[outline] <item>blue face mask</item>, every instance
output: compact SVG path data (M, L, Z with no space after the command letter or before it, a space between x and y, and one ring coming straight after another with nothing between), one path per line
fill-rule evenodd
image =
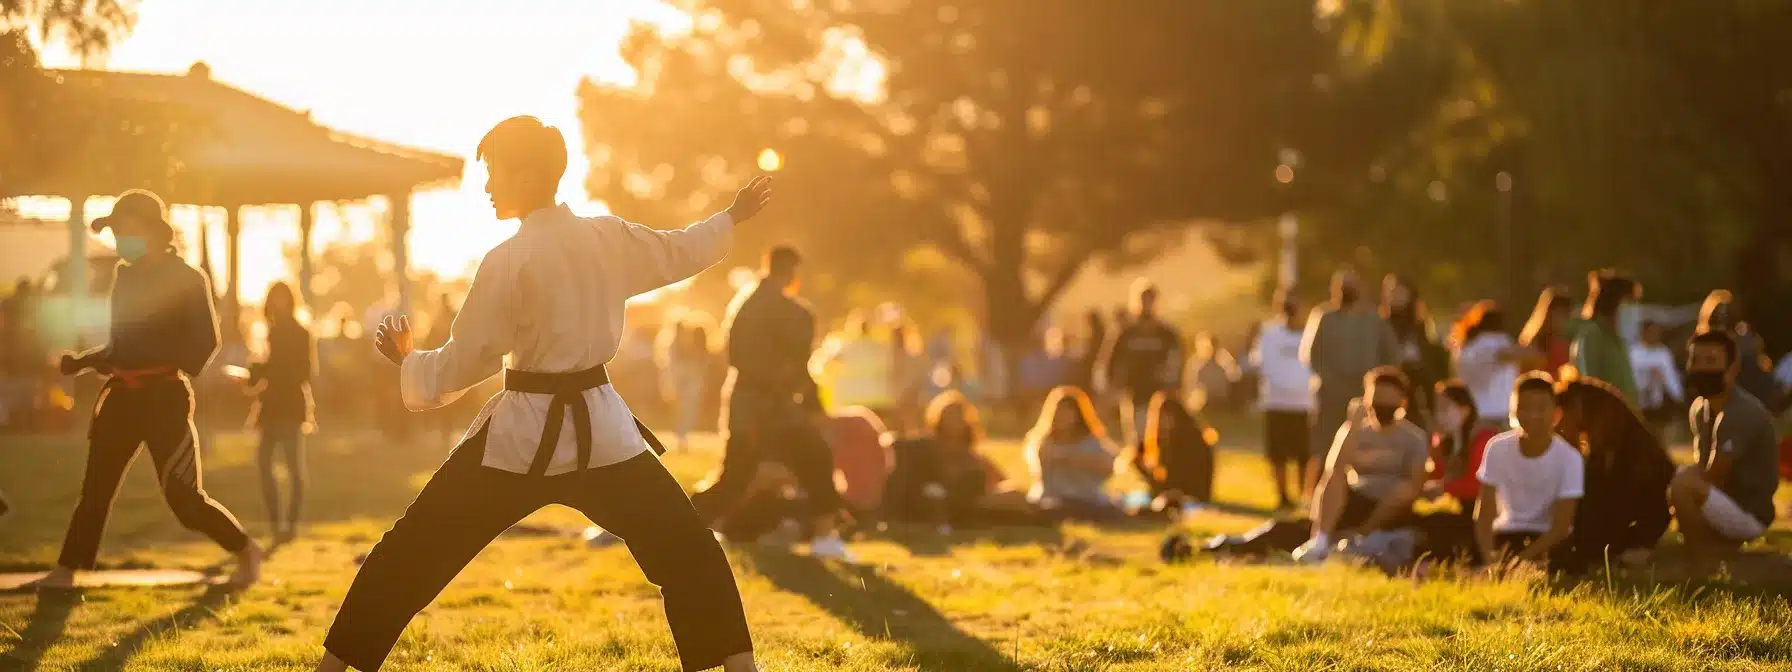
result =
M146 238L139 236L118 236L116 240L116 249L120 257L128 262L136 262L147 254L149 250L149 243Z

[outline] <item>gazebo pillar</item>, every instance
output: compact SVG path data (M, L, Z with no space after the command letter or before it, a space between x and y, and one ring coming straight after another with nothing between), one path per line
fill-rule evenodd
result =
M69 238L69 246L67 276L69 287L69 321L73 343L77 349L86 346L81 340L83 330L83 309L87 302L90 283L88 276L87 245L89 235L86 208L87 195L69 196L70 209L67 223Z
M410 225L410 192L403 192L388 196L390 203L390 221L392 237L394 274L397 285L397 313L408 316L410 309L410 288L408 262L408 232Z
M316 309L312 285L313 267L311 245L314 222L313 212L315 207L314 203L306 202L299 204L298 276L297 281L301 304L316 319Z
M224 343L236 343L241 339L240 308L240 252L241 212L244 206L226 206L227 267L226 272L226 290L220 306L221 317L220 324Z

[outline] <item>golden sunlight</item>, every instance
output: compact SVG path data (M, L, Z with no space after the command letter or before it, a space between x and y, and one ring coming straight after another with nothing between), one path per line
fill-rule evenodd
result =
M763 171L770 172L778 171L782 166L783 161L781 155L771 148L767 148L760 153L757 160L758 167Z

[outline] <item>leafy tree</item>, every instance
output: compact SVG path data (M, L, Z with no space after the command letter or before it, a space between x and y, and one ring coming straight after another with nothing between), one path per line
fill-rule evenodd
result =
M1315 97L1314 75L1331 50L1316 30L1308 0L1140 0L1114 3L1079 0L883 0L801 3L778 0L678 0L695 19L691 30L673 35L638 30L625 53L642 77L633 90L585 84L579 93L593 164L589 191L625 214L652 222L687 219L719 206L718 196L751 173L767 147L782 155L778 230L742 232L751 243L790 238L810 251L811 267L825 280L840 277L902 279L907 250L931 249L975 277L984 322L1005 345L1020 345L1064 288L1092 258L1122 264L1158 253L1163 235L1199 218L1255 219L1286 206L1272 176L1292 113Z

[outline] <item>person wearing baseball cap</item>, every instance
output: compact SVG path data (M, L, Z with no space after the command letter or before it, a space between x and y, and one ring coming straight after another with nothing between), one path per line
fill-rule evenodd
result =
M229 511L206 494L201 485L200 453L192 420L193 396L189 379L198 375L218 350L220 340L208 278L174 254L172 230L162 200L149 191L131 190L120 195L111 213L92 222L94 232L113 229L120 259L111 293L109 343L82 353L62 355L61 372L73 376L89 370L109 378L96 404L89 434L90 444L82 490L56 568L39 583L48 587L73 586L76 571L93 569L110 508L123 477L140 447L147 444L169 507L184 526L204 534L237 557L239 564L232 583L243 586L257 581L263 552Z

